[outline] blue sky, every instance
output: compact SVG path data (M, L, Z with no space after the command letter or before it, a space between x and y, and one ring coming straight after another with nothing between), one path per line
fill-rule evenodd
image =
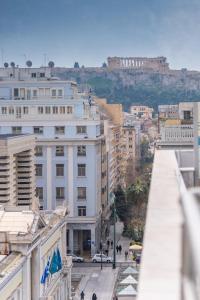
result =
M151 57L163 55L167 57L171 67L179 69L183 67L200 70L200 0L0 0L0 65L5 61L14 61L22 67L26 59L32 59L34 67L42 65L46 55L46 60L54 60L57 66L72 66L75 60L86 66L100 66L108 56L147 56Z

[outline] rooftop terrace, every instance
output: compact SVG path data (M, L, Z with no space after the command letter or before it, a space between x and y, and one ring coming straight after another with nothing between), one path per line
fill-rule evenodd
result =
M198 248L200 254L200 239L196 231L200 226L200 217L199 212L195 207L195 201L193 196L188 191L182 176L180 168L185 166L184 171L193 172L193 163L192 150L189 155L184 151L162 150L157 150L155 154L149 199L147 217L144 240L144 247L140 275L138 294L138 300L170 300L199 300L200 293L197 292L200 275L199 255L195 255ZM191 158L191 168L189 168L189 160L184 164L184 160L187 155ZM187 178L188 180L187 185L191 186L193 182L192 176ZM194 224L199 227L194 228Z

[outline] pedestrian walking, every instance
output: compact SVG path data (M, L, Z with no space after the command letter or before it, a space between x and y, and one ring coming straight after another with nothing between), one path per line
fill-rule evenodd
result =
M95 293L93 293L92 298L92 300L97 300L97 297Z
M113 240L111 240L111 248L113 248Z
M117 254L119 250L119 246L117 244L116 248Z
M127 249L125 252L125 259L127 262L128 253Z
M82 291L80 295L81 296L81 300L84 300L84 296L85 296L84 292Z
M118 248L120 255L121 255L122 248L121 243Z

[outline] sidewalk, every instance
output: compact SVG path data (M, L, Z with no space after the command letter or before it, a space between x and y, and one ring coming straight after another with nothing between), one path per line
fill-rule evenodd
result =
M114 271L111 267L106 267L102 270L95 268L91 273L86 275L81 282L79 288L76 293L76 294L73 299L74 300L80 300L80 294L82 290L84 291L85 295L85 296L84 300L91 300L92 298L92 294L96 292L97 298L99 300L112 300L113 292L115 285L116 280L117 280L118 269L117 267Z
M128 238L122 236L123 228L123 223L119 222L117 222L116 225L116 246L119 245L123 246L122 247L121 255L120 253L116 251L116 262L133 262L132 260L132 256L128 254L127 260L125 260L125 251L128 251L129 254L129 248L131 240ZM110 230L110 234L109 239L112 240L113 240L113 226L111 226ZM113 257L113 250L110 245L109 249L109 253L108 255Z

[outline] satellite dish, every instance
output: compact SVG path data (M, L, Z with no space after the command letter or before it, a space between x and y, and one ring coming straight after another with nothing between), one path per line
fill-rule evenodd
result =
M13 61L12 63L11 61L10 66L14 68L15 67L15 63Z
M55 67L53 66L55 65L53 61L49 61L48 66L51 68Z
M32 61L28 60L27 62L26 60L26 65L27 67L31 67L32 65Z
M9 65L6 61L4 64L5 69L6 67L7 69Z

